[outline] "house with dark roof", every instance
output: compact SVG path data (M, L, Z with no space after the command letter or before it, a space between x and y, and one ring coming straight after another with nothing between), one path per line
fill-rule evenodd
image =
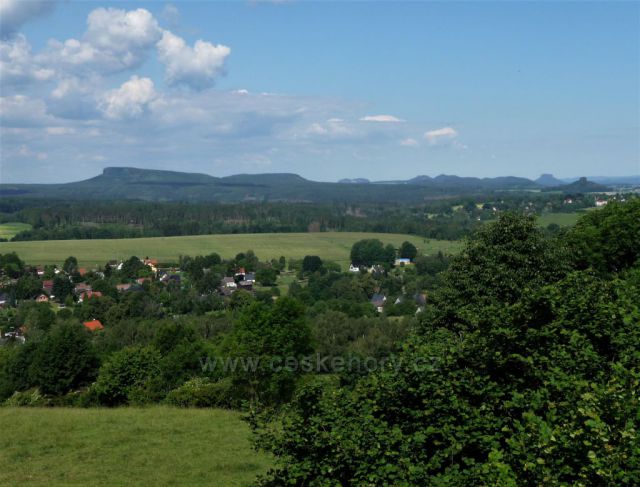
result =
M247 291L252 291L254 282L249 281L245 280L242 280L238 282L238 284L239 288L244 290Z
M379 313L383 312L387 299L385 295L376 293L377 294L374 294L370 300L370 302Z

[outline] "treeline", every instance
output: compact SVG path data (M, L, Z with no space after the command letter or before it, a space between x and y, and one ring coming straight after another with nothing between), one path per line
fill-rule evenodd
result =
M576 197L568 209L560 195L490 193L481 195L427 201L420 206L370 204L356 205L340 203L322 205L303 203L254 203L232 204L122 201L87 201L53 202L43 206L42 201L35 200L7 199L0 202L0 222L17 221L30 224L34 228L19 233L14 237L14 241L125 238L215 234L341 231L396 233L410 234L439 239L459 239L470 234L482 221L494 219L499 212L512 211L539 213L543 211L574 210L593 205L593 198L589 196Z

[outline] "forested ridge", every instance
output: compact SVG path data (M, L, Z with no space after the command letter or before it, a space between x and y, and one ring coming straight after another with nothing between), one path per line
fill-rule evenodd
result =
M33 228L17 233L13 241L125 238L235 233L272 233L330 231L380 232L410 234L439 239L458 239L469 234L483 221L495 219L503 211L518 211L530 213L577 211L594 205L594 197L589 195L573 195L571 205L564 204L565 196L558 194L510 194L489 192L472 196L442 198L413 206L399 204L343 203L231 203L227 204L205 203L122 201L84 201L50 202L43 204L41 200L16 199L7 198L0 202L0 221L29 223Z

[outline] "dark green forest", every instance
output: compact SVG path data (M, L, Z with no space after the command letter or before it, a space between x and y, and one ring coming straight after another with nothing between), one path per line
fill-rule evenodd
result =
M488 193L431 200L418 205L355 203L230 203L226 204L208 203L80 200L60 201L51 200L44 204L42 200L6 198L0 201L0 222L20 222L32 225L32 229L20 232L12 240L52 240L126 238L213 234L334 231L378 232L410 234L439 239L458 239L468 235L484 221L493 220L504 211L517 211L532 214L577 211L594 206L594 196L586 194L572 195L570 205L565 204L566 195L549 193Z

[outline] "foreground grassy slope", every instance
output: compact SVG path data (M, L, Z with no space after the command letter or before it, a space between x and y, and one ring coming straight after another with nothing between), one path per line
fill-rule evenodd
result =
M60 264L70 255L77 257L80 265L102 265L110 259L123 259L135 255L141 258L147 256L158 259L162 262L176 261L180 255L203 255L214 252L218 253L224 258L231 258L241 251L252 249L261 260L275 258L283 255L287 258L301 258L307 255L318 255L325 259L337 261L342 265L348 265L351 246L358 240L366 238L377 238L385 243L391 243L398 246L405 240L413 242L419 250L429 254L439 251L454 253L462 247L460 242L429 240L410 235L345 232L325 232L321 233L293 233L214 235L149 238L98 240L37 241L31 242L0 242L0 253L16 251L22 259L31 264Z
M233 486L248 485L257 475L265 472L270 464L267 456L254 452L250 446L248 426L240 420L238 413L220 410L185 410L156 407L146 409L126 408L118 409L0 408L0 485L13 486L150 486Z

